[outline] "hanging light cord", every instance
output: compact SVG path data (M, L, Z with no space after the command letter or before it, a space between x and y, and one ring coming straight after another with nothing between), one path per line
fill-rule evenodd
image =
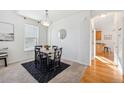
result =
M48 10L45 10L46 14L46 21L48 18Z

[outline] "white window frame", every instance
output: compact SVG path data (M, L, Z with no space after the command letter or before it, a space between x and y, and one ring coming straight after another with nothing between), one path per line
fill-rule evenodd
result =
M24 51L34 51L34 46L38 44L39 44L39 26L30 24L25 24L24 31ZM26 43L26 38L36 38L36 44L35 45L30 47L31 48L26 48L26 44L25 41ZM36 33L36 36L32 37L34 36L28 36L25 34L30 31L28 31L26 32L26 29L32 29L33 32L33 28L37 28L38 29ZM30 34L29 33L29 35L30 35Z

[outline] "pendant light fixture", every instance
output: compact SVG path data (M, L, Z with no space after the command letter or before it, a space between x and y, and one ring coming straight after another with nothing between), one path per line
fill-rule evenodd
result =
M49 26L51 23L50 18L49 20L48 10L45 10L45 17L41 23L43 23L41 24L47 27L49 27Z

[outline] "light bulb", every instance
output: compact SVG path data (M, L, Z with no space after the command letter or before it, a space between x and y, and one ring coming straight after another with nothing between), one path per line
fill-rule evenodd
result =
M99 16L103 17L106 17L106 14L102 14Z
M49 25L49 23L45 21L42 23L43 25L48 27Z

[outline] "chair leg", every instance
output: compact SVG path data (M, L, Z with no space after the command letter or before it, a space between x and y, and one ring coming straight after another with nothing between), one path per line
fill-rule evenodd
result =
M37 64L36 59L34 63L35 63L35 68L37 68Z
M4 58L5 63L5 67L7 67L7 60L8 59Z
M59 68L61 66L61 62L59 60L58 66L59 64Z

